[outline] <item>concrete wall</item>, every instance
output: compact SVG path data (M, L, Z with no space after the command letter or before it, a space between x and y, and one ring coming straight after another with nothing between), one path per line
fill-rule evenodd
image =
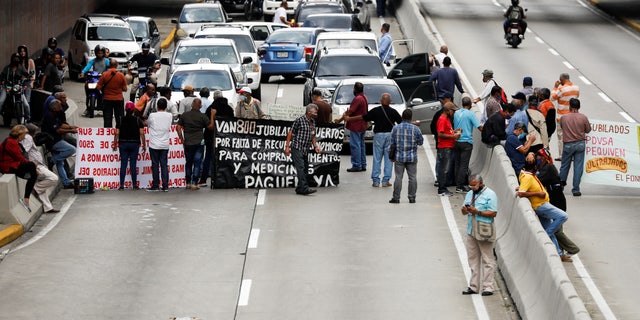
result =
M569 279L552 242L543 229L528 200L515 197L515 189L518 182L509 160L502 146L490 148L482 143L478 132L474 130L474 146L470 163L471 173L480 173L484 178L485 184L494 190L499 198L498 216L496 222L498 237L496 243L496 252L499 268L520 314L525 319L590 319L588 312ZM415 39L416 52L423 51L437 52L440 45L431 32L418 6L411 0L404 0L397 10L396 15L406 37Z
M3 66L9 63L10 55L17 50L18 46L24 44L29 48L29 54L33 56L47 45L47 39L53 36L57 36L71 29L77 18L84 13L94 12L99 7L107 1L105 0L2 0L0 14L0 65ZM69 48L62 48L66 52Z

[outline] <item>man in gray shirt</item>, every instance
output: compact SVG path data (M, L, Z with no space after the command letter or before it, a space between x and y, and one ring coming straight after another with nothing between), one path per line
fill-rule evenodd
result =
M210 122L206 115L200 112L201 100L196 97L191 105L191 110L184 112L177 124L177 130L178 136L183 145L185 154L185 167L186 189L199 190L198 181L204 148L204 129L209 126Z

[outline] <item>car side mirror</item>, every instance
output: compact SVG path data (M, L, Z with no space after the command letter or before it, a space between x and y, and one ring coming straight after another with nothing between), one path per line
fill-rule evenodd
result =
M425 102L420 98L413 98L411 101L411 106L419 105Z
M136 36L135 38L137 42L141 42L143 39L142 37L138 37Z
M169 60L168 58L161 58L160 62L162 63L160 64L166 65L170 65Z
M302 73L303 77L307 78L311 78L312 76L312 71L310 70L304 70Z
M392 69L390 72L388 77L392 79L395 78L404 76L403 75L403 70L399 69Z
M252 57L244 57L242 61L242 64L247 64L253 62L253 61Z
M155 30L154 32L153 30L152 37L159 37L160 35L159 31Z

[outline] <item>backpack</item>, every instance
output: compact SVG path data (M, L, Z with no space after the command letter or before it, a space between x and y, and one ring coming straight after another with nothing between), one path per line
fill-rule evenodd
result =
M51 150L53 148L54 142L54 138L50 133L46 132L39 132L34 135L33 139L36 146L42 146L46 148L47 150Z

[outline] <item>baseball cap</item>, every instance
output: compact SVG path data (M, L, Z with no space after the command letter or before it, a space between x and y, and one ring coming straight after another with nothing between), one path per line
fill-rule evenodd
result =
M522 100L526 101L527 99L525 94L521 92L519 92L514 95L512 95L512 98L515 99Z
M246 87L242 87L238 92L239 94L242 93L246 92L251 94L252 92L252 91L249 87L245 86Z
M483 76L489 77L493 77L493 71L489 69L485 69L482 73Z
M125 103L125 109L126 111L130 111L135 110L135 104L133 102L129 101Z
M523 79L523 84L526 85L532 85L533 83L532 77L529 76L525 76Z
M194 91L194 87L191 85L187 85L183 87L182 91Z

